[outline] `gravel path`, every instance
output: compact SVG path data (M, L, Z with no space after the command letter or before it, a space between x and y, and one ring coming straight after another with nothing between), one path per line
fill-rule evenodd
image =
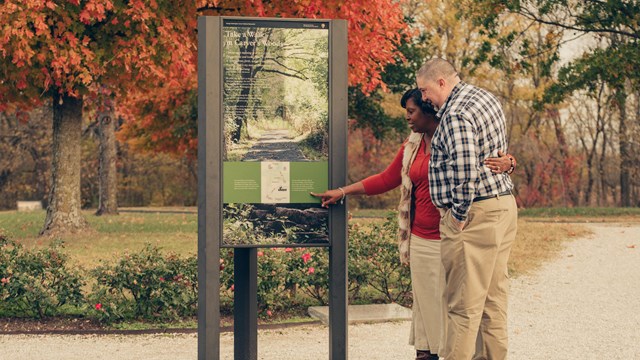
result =
M573 241L561 252L559 259L546 265L534 275L516 279L511 282L510 331L510 359L620 359L629 360L640 359L640 224L628 225L591 225L594 232L592 238Z
M578 359L640 359L640 224L629 225L591 225L596 235L568 243L557 259L549 263L534 275L517 278L511 282L510 335L510 360L533 359L573 360ZM197 355L197 340L195 335L81 336L0 336L0 359L63 359L67 360L106 359L195 359ZM319 360L328 358L328 328L320 325L278 330L260 330L258 349L260 359L274 359ZM395 359L412 359L413 351L407 344L409 322L351 325L349 331L350 359L384 360ZM229 332L221 335L221 359L232 359L233 337Z

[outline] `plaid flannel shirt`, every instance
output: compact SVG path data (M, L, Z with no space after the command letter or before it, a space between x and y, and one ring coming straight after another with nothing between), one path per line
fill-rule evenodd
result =
M460 221L465 221L472 202L475 197L497 194L512 189L513 185L508 174L493 174L489 168L483 165L483 161L489 157L496 157L499 149L506 153L508 145L506 140L505 119L501 105L497 98L487 91L460 81L455 87L436 115L441 121L432 138L429 174L429 186L433 203L439 208L451 208L453 216Z

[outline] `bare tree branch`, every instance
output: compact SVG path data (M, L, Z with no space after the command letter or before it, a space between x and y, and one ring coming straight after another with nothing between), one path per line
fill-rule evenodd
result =
M560 21L550 20L545 19L540 16L535 14L527 9L523 8L522 10L517 11L517 13L531 20L541 23L549 25L561 27L567 29L579 31L583 32L596 33L603 33L616 34L636 39L640 39L640 34L628 31L612 28L600 28L584 26L582 27L575 25L568 24Z

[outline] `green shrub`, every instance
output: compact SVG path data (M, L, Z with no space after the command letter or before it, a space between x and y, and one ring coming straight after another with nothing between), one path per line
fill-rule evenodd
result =
M328 287L328 270L325 248L268 248L266 249L257 249L257 298L259 315L263 317L270 317L274 313L291 309L309 303L302 298L303 294L309 296L321 305L326 303L326 294ZM234 286L233 271L233 250L222 250L221 255L221 273L220 278L221 312L226 313L232 313L233 307Z
M113 265L103 265L93 270L92 274L97 281L89 298L93 304L92 315L104 322L110 322L121 320L140 319L158 321L174 320L186 316L194 316L197 312L197 256L182 258L172 255L165 257L161 254L158 248L147 245L141 252L131 255L127 254Z
M328 250L325 248L300 248L295 252L291 263L292 275L298 285L307 296L309 296L321 305L328 305L329 277L329 265Z
M349 265L348 292L350 303L393 302L409 306L412 302L410 268L400 264L396 240L397 228L396 213L390 213L385 222L365 227L354 224L349 226L349 250L348 257ZM290 308L300 304L299 294L304 294L320 305L327 305L329 293L329 261L327 248L275 248L275 249L258 249L258 301L262 315L268 310L278 311ZM232 281L233 267L228 267L221 273L221 279ZM222 291L230 287L229 283L221 285ZM232 258L232 251L228 251L228 256Z
M197 256L182 258L175 255L162 255L159 248L148 245L136 254L126 254L113 262L103 263L89 273L92 290L84 300L81 289L84 284L77 271L68 266L65 255L60 252L61 243L56 243L46 249L35 252L26 251L20 246L0 236L0 313L15 316L41 317L60 314L60 307L66 304L74 306L86 305L76 310L85 311L86 315L107 323L136 320L157 321L170 321L197 314ZM328 305L329 287L329 249L323 247L303 248L282 248L258 249L258 275L257 297L260 317L270 317L276 312L301 313L308 305ZM400 265L396 243L397 224L392 213L384 223L365 227L355 224L349 225L349 268L348 291L350 303L394 302L406 305L411 303L411 288L409 267ZM234 249L220 249L220 304L222 313L232 314L234 290Z
M231 249L221 249L220 256L220 306L222 314L231 314L233 308L234 284L234 251Z
M46 248L38 251L30 251L0 235L0 311L11 316L24 317L36 317L41 318L58 314L61 307L65 305L79 306L84 302L81 288L84 284L78 271L70 269L67 265L67 256L60 251L63 247L62 242L56 241Z
M386 303L395 302L404 305L410 305L412 301L410 268L400 263L396 239L398 228L394 213L390 213L386 220L383 224L374 224L366 228L356 224L350 225L349 232L349 274L351 287L356 291L365 286L373 288L382 297L378 300Z
M365 227L354 224L349 226L349 251L348 255L349 267L348 292L350 303L395 302L405 305L411 305L411 283L409 267L400 264L396 242L397 224L394 213L390 213L385 222ZM289 310L298 306L309 305L309 297L312 305L327 305L329 293L329 261L327 248L297 248L286 248L258 249L258 275L257 296L260 315L264 317L275 312ZM221 253L221 276L220 280L221 308L222 313L232 314L233 309L234 282L233 275L233 249L223 249Z

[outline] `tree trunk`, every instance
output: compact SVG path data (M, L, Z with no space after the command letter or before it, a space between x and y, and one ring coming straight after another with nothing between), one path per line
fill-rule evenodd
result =
M586 188L584 194L584 205L586 206L590 206L591 200L591 196L595 179L594 181L593 164L593 150L587 159L587 165L588 179ZM594 147L595 149L595 144Z
M234 143L238 143L241 138L242 129L246 119L246 115L249 98L254 83L254 60L256 52L256 44L251 43L240 47L240 56L239 60L242 65L240 74L241 78L241 87L239 96L235 106L234 120L236 127L232 135L231 139ZM246 40L251 41L245 34Z
M624 89L619 89L616 95L617 104L619 108L619 137L620 159L620 206L625 207L631 207L630 179L630 174L632 162L630 151L629 134L628 126L626 122L627 113L626 108L626 95Z
M81 188L80 183L82 114L83 102L82 98L74 98L66 96L55 96L53 103L53 140L52 179L46 217L43 228L40 232L40 236L50 236L61 233L74 232L85 229L88 225L86 220L81 213Z
M600 195L598 199L598 206L602 206L608 204L607 197L607 191L606 187L607 187L605 176L606 176L605 172L606 150L608 143L608 138L607 131L603 128L603 138L601 150L598 165L598 169L600 180Z
M569 146L565 136L559 113L556 109L550 111L550 117L554 126L554 128L558 144L558 148L560 156L557 163L560 168L560 174L559 181L560 179L563 191L563 205L567 207L567 197L569 198L572 206L577 206L579 202L579 190L574 188L571 184L565 184L565 181L569 179L573 176L575 176L574 169L566 167L566 160L569 158L570 154Z
M591 206L593 188L595 185L596 180L595 167L594 163L596 163L597 147L601 133L603 137L603 148L606 148L606 139L605 124L607 116L603 112L605 106L603 106L603 95L605 88L605 82L601 83L596 97L595 98L597 107L596 112L596 125L595 134L592 136L591 147L588 151L586 144L587 141L583 140L583 146L588 154L587 162L588 176L588 184L585 193L585 206ZM598 167L601 176L604 174L601 170L604 154L603 152L601 161ZM600 206L600 198L598 195L598 206Z
M113 112L109 111L99 115L98 133L100 142L99 149L99 205L95 215L118 215L117 196L117 171L116 167L117 157L117 147L115 135L115 121Z

